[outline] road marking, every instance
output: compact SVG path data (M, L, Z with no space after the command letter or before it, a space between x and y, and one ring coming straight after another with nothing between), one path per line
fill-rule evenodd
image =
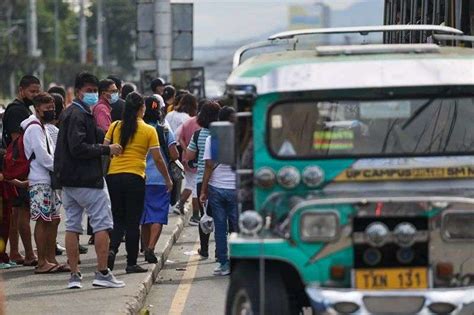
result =
M171 315L179 315L183 313L186 301L189 295L193 280L196 274L199 263L191 264L189 263L199 261L199 259L196 259L196 256L190 256L186 266L186 270L183 275L174 297L168 314ZM193 251L197 252L200 246L199 241L196 241Z

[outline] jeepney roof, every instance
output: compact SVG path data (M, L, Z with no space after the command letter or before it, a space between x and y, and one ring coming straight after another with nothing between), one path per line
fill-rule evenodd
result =
M431 51L424 53L390 52L374 53L373 48L370 53L344 54L345 53L320 55L314 50L299 50L262 54L248 59L233 71L227 82L228 85L255 85L258 94L265 94L273 92L288 92L297 91L392 87L458 85L474 85L474 50L469 48L451 47L439 47L436 52ZM372 45L363 45L370 51Z

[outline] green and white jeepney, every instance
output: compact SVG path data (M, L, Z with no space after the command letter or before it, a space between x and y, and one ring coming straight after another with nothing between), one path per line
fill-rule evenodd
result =
M239 110L239 124L235 129L223 122L213 127L213 152L222 161L236 165L240 186L240 232L229 237L232 272L226 307L226 314L295 314L311 311L316 314L461 314L467 305L474 302L474 50L430 44L322 46L306 50L288 50L258 54L241 63L242 56L247 50L266 45L260 43L242 48L235 55L235 68L227 82L227 91ZM280 40L291 43L304 34L321 34L420 31L452 36L462 35L460 31L448 27L416 25L295 31L274 35L269 40L270 45ZM234 162L229 152L237 157Z

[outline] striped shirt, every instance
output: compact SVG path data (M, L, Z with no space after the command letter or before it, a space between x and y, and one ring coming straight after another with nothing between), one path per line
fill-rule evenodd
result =
M190 142L188 146L188 150L195 152L199 151L198 161L197 174L197 179L196 183L201 183L203 180L204 170L205 166L204 155L206 140L209 135L210 137L210 131L206 128L201 128L200 131L198 139L198 143L196 144L194 140L194 136L192 137Z

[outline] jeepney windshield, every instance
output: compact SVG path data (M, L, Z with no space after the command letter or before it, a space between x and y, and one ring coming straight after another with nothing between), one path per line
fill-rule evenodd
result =
M268 137L270 149L273 155L280 158L320 158L340 156L411 156L474 153L474 98L437 98L433 99L416 99L357 101L346 100L330 101L301 101L278 103L270 109L268 119Z

